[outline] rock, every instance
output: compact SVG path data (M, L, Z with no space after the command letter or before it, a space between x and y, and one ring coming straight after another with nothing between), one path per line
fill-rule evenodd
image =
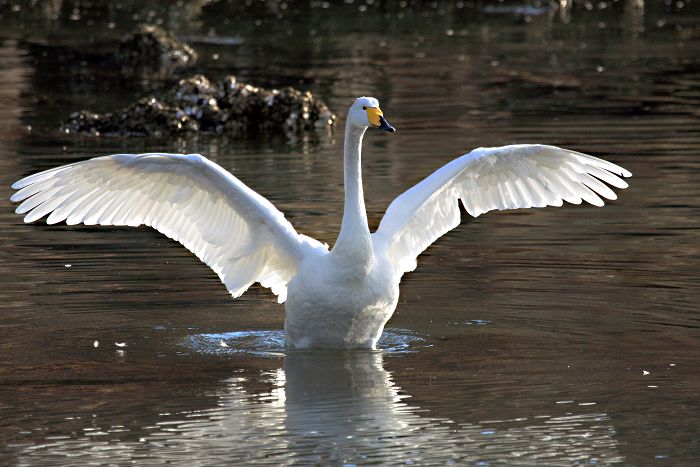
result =
M143 98L136 103L122 110L111 113L99 114L87 111L82 111L71 114L68 122L62 125L62 130L67 133L87 134L96 136L103 135L161 136L199 130L198 122L185 115L180 109L172 107L151 96Z
M60 67L62 71L77 75L82 79L87 75L96 80L113 80L122 77L136 77L145 81L153 79L169 80L181 75L182 70L193 66L197 59L197 53L188 45L179 41L157 26L139 26L136 30L123 38L118 42L113 40L97 41L80 44L60 40L45 42L28 39L27 44L33 56L37 57L37 67L48 73L54 72L56 67Z
M62 127L64 132L97 135L132 135L163 136L181 133L196 132L223 133L239 137L252 133L267 132L276 132L289 136L303 132L326 128L333 125L336 117L325 104L310 93L288 87L280 90L262 88L239 82L235 76L229 76L217 84L212 84L204 75L196 75L190 78L183 79L160 98L149 96L126 108L112 113L99 114L87 111L75 112Z
M172 71L192 66L197 61L197 53L188 45L180 41L159 27L151 25L139 25L135 32L124 37L121 41L115 56L117 60L126 69L138 69Z
M301 131L327 127L333 125L335 116L324 103L314 97L309 91L303 92L290 87L269 90L238 82L234 76L229 76L220 84L217 97L220 105L225 114L224 119L226 129L233 132L258 130L263 131L271 131L281 128L290 131Z

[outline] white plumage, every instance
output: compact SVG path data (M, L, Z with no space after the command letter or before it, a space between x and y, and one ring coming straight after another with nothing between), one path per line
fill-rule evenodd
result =
M495 148L479 148L447 164L394 200L387 210L375 235L375 244L380 238L399 274L415 270L417 256L440 237L460 224L459 200L469 214L475 217L492 210L500 210L552 206L562 206L564 200L577 205L584 201L597 206L605 205L599 195L614 201L618 197L602 180L618 188L625 188L629 185L618 176L630 177L631 173L621 167L603 160L577 152L546 145L512 145Z
M577 152L544 145L514 145L496 148L480 148L452 161L392 201L376 232L371 235L367 226L361 177L361 144L364 133L369 126L395 131L384 119L376 99L362 97L351 106L346 124L345 159L345 207L341 233L332 251L314 239L298 234L279 210L224 169L200 155L158 154L118 154L75 163L32 175L15 183L12 201L21 203L15 212L25 215L24 222L33 222L48 214L48 223L150 226L184 245L217 273L233 297L239 296L255 281L272 290L285 305L287 345L298 347L374 347L398 302L398 285L403 274L415 269L418 255L440 237L460 223L459 201L474 218L488 211L562 205L564 200L578 205L583 201L602 207L602 197L615 200L617 195L605 184L624 189L628 185L621 177L632 176L628 171L612 163Z
M32 222L50 213L46 223L53 224L64 221L68 224L150 226L182 244L216 272L234 297L240 296L252 283L257 282L272 289L282 303L286 297L286 285L296 272L298 263L316 248L326 249L315 240L299 235L279 211L268 201L216 164L199 155L159 154L116 154L59 167L24 178L12 186L20 190L12 196L11 201L23 201L15 212L25 215L24 222Z

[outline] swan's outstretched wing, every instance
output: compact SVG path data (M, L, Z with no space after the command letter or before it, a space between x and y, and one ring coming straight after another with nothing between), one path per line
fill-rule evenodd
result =
M234 297L241 295L252 283L259 282L273 291L282 303L286 297L286 285L296 272L301 259L323 247L319 242L299 234L273 205L220 166L200 155L160 154L116 154L59 167L29 176L15 183L12 188L19 189L10 200L23 202L15 212L25 215L24 222L32 222L50 213L46 223L52 224L66 220L67 224L150 226L182 244L216 272Z
M382 249L390 258L399 274L415 269L417 256L436 240L460 223L459 199L469 214L475 217L494 209L499 210L562 205L564 200L578 205L584 200L596 206L603 206L604 202L598 195L614 200L617 196L605 183L618 188L627 188L627 183L619 176L630 177L631 173L616 165L582 153L545 145L513 145L493 148L479 148L445 165L421 182L402 194L392 202L373 237L375 248Z

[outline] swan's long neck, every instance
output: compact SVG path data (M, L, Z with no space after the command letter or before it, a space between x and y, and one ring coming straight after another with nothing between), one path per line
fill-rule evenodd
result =
M351 263L366 271L371 267L373 253L371 239L367 221L362 183L361 162L361 149L362 141L366 128L357 129L348 122L346 126L344 152L344 179L345 193L344 212L340 234L332 251L333 255L349 259Z

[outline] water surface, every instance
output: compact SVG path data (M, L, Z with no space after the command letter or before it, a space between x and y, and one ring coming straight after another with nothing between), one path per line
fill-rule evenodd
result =
M295 85L317 92L340 116L357 95L376 95L397 134L367 134L363 165L369 222L375 228L390 200L435 169L473 147L533 142L564 146L619 162L635 174L630 187L604 209L582 206L488 214L465 222L421 256L418 270L404 277L400 305L377 352L287 352L279 342L285 314L269 292L256 287L232 301L214 273L179 245L147 229L23 225L8 201L0 202L0 343L0 456L3 464L35 465L138 464L366 464L370 463L564 465L599 463L692 465L700 461L700 316L699 312L700 215L700 13L695 2L667 7L660 3L630 1L581 3L562 9L504 2L497 7L435 3L403 8L400 3L360 2L326 8L322 2L289 3L190 2L181 7L164 1L150 6L126 2L55 3L33 8L11 2L0 9L0 198L9 199L11 182L35 171L104 154L161 150L205 153L275 203L301 232L333 244L342 216L342 118L336 132L292 140L260 137L243 140L207 136L167 139L80 138L57 133L60 120L77 109L112 110L148 92L169 86L168 79L129 79L65 57L66 48L102 51L139 21L159 22L191 42L202 54L199 71L213 77L235 72L241 79L267 86Z

